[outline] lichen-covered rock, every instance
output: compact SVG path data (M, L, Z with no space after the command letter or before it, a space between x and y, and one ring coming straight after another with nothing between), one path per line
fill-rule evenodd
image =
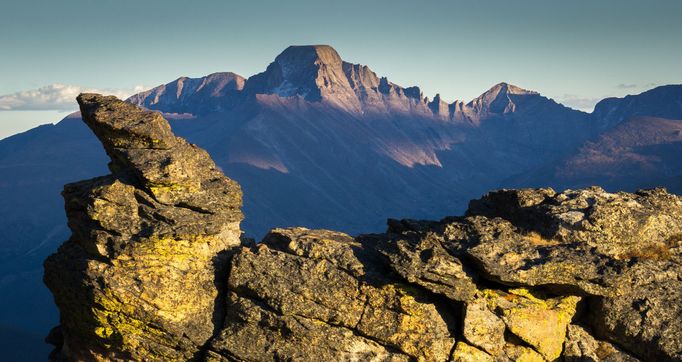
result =
M614 297L594 299L591 304L590 321L595 330L597 336L615 342L637 356L646 360L671 360L678 361L682 360L682 266L678 255L667 262L648 261L629 268L618 292Z
M457 342L456 347L453 353L451 360L455 362L492 362L494 361L493 357L488 354L484 351L460 341L461 342Z
M225 327L211 345L211 351L228 359L263 361L274 360L326 361L337 360L395 360L446 361L454 345L454 310L436 299L429 293L389 277L377 262L376 252L344 234L321 230L295 229L274 229L257 247L241 249L233 258L228 281L229 294Z
M472 201L469 214L482 215L468 218L469 224L495 224L499 235L491 241L484 236L490 234L490 228L478 227L477 243L465 251L495 280L510 284L544 286L559 292L577 291L598 296L591 298L589 319L599 337L618 343L639 357L648 360L682 360L682 252L682 198L660 189L640 191L634 194L624 193L608 193L598 187L582 190L570 190L557 194L552 189L530 190L505 190L489 194L481 200Z
M593 337L590 333L582 327L577 325L568 325L566 340L565 342L563 356L564 360L568 362L598 362L602 361L607 362L637 362L637 359L623 352L609 342L598 340Z
M491 308L495 310L507 327L508 331L512 333L533 348L545 358L550 361L558 358L561 354L568 324L570 323L576 311L576 307L580 297L571 296L552 298L539 298L525 289L511 289L508 294L486 290L485 296Z
M567 327L576 312L576 306L581 298L575 296L557 297L550 297L532 293L525 289L510 289L506 291L485 289L479 292L474 300L466 303L463 324L463 336L468 343L481 349L497 359L502 358L514 350L513 354L525 355L529 353L514 348L528 346L543 358L552 361L560 357L563 349Z
M481 199L472 201L468 211L468 215L481 215L489 218L500 217L511 222L522 230L536 232L546 239L562 244L578 242L594 248L597 254L609 256L618 260L629 260L639 258L666 258L671 239L682 233L682 197L668 193L663 189L643 190L636 193L609 193L598 187L593 187L588 189L578 190L568 190L558 193L551 189L502 190L490 193Z
M497 290L512 294L514 287L549 291L555 295L587 297L590 307L582 318L593 327L599 337L625 347L631 353L646 360L681 360L682 321L682 296L680 291L682 227L682 199L663 190L641 191L635 194L622 193L610 194L598 188L557 193L550 189L505 190L489 194L481 200L473 201L467 217L449 217L438 222L406 220L390 222L388 235L381 248L392 269L407 280L456 301L466 301L464 309L463 335L469 344L495 356L501 345L499 327L495 328L495 318L480 309L476 300L462 298L458 286L465 280L471 280L478 288L491 282L498 283ZM542 316L541 308L530 309L538 314L495 315L506 324L506 331L511 332L546 358L553 359L560 353L567 325L576 309L575 303L570 303L568 316L561 317L561 328L553 329L554 339L540 333L542 326L553 327L561 313ZM471 277L467 279L456 273L430 272L444 261L458 261ZM467 316L478 321L468 323Z
M504 351L504 355L499 357L498 360L504 361L523 362L546 362L542 355L533 349L519 344L514 344L510 343L505 346Z
M216 279L227 266L227 250L240 244L241 190L235 182L225 177L204 151L173 135L168 124L158 113L143 111L134 106L111 97L83 93L78 99L84 121L101 141L111 159L111 175L66 185L63 194L72 237L45 261L45 282L53 293L61 315L62 345L58 346L54 358L70 360L185 360L195 358L222 323L222 280Z
M477 290L474 278L475 274L456 257L446 251L442 244L442 233L438 233L431 230L424 232L404 228L401 233L397 234L393 237L385 239L380 246L381 253L385 256L394 271L410 282L418 285L456 301L466 301L472 299Z
M627 265L625 261L619 261L596 253L593 247L579 241L563 242L519 229L508 221L500 218L489 219L481 216L473 216L460 221L449 222L448 229L467 229L467 247L461 252L483 270L489 279L511 286L541 286L548 287L559 293L572 293L596 295L605 295L609 293L610 288L617 284L617 277ZM463 243L461 239L450 239L452 243Z
M464 308L463 318L462 335L468 342L492 355L499 355L502 351L506 343L504 336L506 328L505 323L493 312L484 298L479 298L466 304Z

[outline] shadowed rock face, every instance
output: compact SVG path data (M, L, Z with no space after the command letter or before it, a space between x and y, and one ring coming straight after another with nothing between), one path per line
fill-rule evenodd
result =
M682 361L682 252L682 198L660 189L615 194L596 188L558 192L551 189L500 190L472 202L465 217L450 217L437 221L390 220L387 233L353 237L339 232L298 228L274 229L258 244L239 242L241 193L237 184L223 176L204 151L173 135L164 118L108 96L80 95L79 100L85 121L99 138L111 160L111 175L67 185L63 193L72 236L45 264L45 282L53 292L61 313L61 324L48 338L58 347L51 357L56 360L354 361L671 361Z

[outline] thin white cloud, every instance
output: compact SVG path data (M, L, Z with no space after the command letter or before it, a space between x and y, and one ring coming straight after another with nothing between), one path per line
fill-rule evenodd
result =
M42 110L73 111L78 108L76 101L77 95L84 92L100 93L110 95L114 95L122 99L126 98L145 89L142 85L127 89L102 89L90 88L73 85L67 85L55 83L36 89L17 92L12 94L0 95L0 111L29 110L33 111Z
M619 89L633 89L641 87L637 84L626 84L622 83L615 86Z
M616 86L616 88L625 90L632 89L647 89L655 87L658 84L654 83L647 83L642 85L638 84L627 84L621 83Z
M556 100L562 104L571 108L576 109L587 112L591 112L594 110L594 106L604 97L583 97L578 95L570 94L565 94Z

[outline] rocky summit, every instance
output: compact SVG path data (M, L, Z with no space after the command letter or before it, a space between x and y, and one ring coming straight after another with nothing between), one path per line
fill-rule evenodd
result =
M337 232L296 227L272 229L258 244L240 236L241 192L237 184L223 175L206 152L174 135L161 115L112 98L87 93L78 97L83 117L109 155L111 175L66 185L63 194L72 237L45 261L45 279L61 312L61 324L47 337L56 347L52 360L334 361L682 361L682 198L659 188L631 193L609 193L598 187L560 192L549 189L499 190L471 202L466 215L434 221L389 220L386 233L351 236Z

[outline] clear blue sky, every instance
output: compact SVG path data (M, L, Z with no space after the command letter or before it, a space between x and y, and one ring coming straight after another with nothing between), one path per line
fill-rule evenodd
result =
M127 93L137 86L152 87L183 75L200 76L219 71L233 71L247 77L261 71L288 45L322 43L334 46L345 60L368 65L376 72L403 86L418 85L429 98L439 92L445 100L470 100L498 82L505 81L533 90L577 108L589 109L596 99L639 92L659 84L682 83L682 0L635 1L631 0L531 0L405 1L399 0L317 1L240 1L100 0L62 1L4 0L0 13L0 96L61 84ZM55 122L68 109L54 110L47 99L37 105L12 103L0 112L0 138L35 123Z

